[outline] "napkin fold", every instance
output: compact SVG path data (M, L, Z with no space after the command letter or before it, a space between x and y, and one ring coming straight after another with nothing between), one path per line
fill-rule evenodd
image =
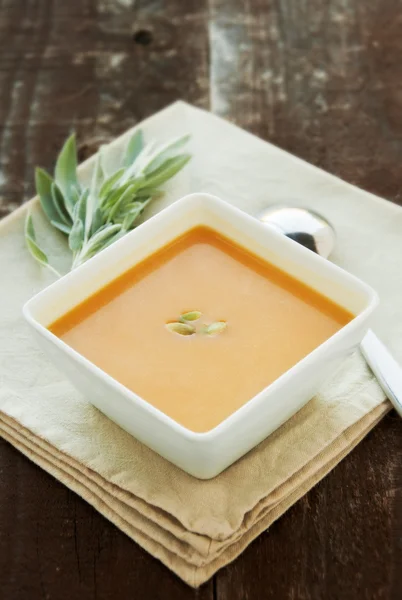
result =
M358 351L348 358L316 397L271 436L216 478L208 481L200 481L188 475L140 443L100 413L56 371L35 345L21 315L21 307L26 300L52 281L52 276L39 267L28 254L24 245L23 224L27 209L25 205L0 223L0 434L23 453L85 499L123 531L192 586L198 586L241 553L243 549L327 473L361 440L389 409L389 404ZM146 137L164 140L188 131L192 134L193 161L169 184L165 197L152 205L147 217L188 192L206 191L220 196L252 214L268 203L289 200L321 211L332 221L338 232L338 245L333 260L364 279L381 293L383 308L378 311L375 324L397 357L402 358L400 275L389 257L400 257L402 248L402 210L331 176L218 118L180 101L142 123ZM35 198L30 205L38 230L60 269L67 268L68 256L63 236L45 226ZM129 131L111 144L109 159L112 164L129 138ZM93 163L92 158L80 167L81 176L88 179Z

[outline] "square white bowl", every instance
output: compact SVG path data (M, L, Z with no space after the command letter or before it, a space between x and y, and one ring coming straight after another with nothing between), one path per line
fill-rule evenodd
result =
M369 317L378 303L376 292L355 277L234 207L209 194L191 194L171 205L77 269L69 273L27 302L23 309L24 316L32 328L39 343L56 365L88 399L96 407L133 436L188 473L202 479L213 478L264 439L294 414L315 394L322 383L344 357L361 341L369 326ZM50 324L130 268L188 230L200 224L212 228L316 290L356 315L354 319L213 429L204 433L196 433L184 427L115 380L48 330Z

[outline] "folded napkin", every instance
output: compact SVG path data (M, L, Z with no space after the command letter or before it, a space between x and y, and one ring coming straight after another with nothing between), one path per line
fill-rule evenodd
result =
M25 301L52 281L52 277L35 263L25 250L23 230L26 209L26 205L0 223L0 434L32 460L80 495L128 535L192 586L196 587L237 556L253 540L340 461L389 410L389 405L358 351L344 363L319 394L291 419L258 446L216 478L208 481L197 480L171 464L127 434L92 406L53 367L37 348L21 316L21 307ZM364 279L380 292L382 303L373 324L396 356L402 361L402 335L401 270L393 262L402 255L402 209L355 188L278 149L218 118L179 101L141 124L147 137L162 140L187 131L191 133L193 160L169 185L165 197L151 206L148 216L188 192L204 191L216 194L253 215L270 202L290 201L322 211L334 225L338 233L337 248L332 258L335 262ZM30 205L36 222L60 269L66 268L68 255L63 237L45 226L35 198ZM110 161L114 159L130 137L128 132L110 144ZM92 158L81 166L81 176L88 179L93 163Z

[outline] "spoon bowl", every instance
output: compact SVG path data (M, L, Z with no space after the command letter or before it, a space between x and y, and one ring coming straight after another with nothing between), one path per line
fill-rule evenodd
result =
M328 258L334 248L336 240L335 231L331 224L322 216L315 212L301 207L282 205L275 204L266 208L257 216L263 223L272 227L304 246L325 258Z

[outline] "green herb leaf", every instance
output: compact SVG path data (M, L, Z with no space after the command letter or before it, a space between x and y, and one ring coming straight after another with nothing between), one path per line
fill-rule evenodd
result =
M25 239L27 247L29 251L35 260L43 266L47 268L59 277L60 275L50 264L47 256L37 243L36 238L32 217L30 213L28 213L25 222Z
M70 234L71 230L71 226L68 226L63 223L61 223L57 221L52 220L51 223L54 227L58 229L62 232L68 235Z
M155 149L156 145L154 141L149 142L140 152L131 166L127 168L126 173L124 177L127 179L131 177L135 174L139 175L143 173L145 167L152 159L155 153Z
M124 158L124 166L128 167L132 165L142 150L144 146L142 130L138 129L133 135L130 140L128 144Z
M102 204L101 208L106 214L111 209L112 209L115 204L119 202L121 197L130 186L134 184L138 180L132 178L120 186L115 189L113 189ZM142 182L142 179L138 181Z
M93 236L85 243L77 254L74 260L73 265L75 268L102 250L121 237L121 224L109 224L111 225L106 225Z
M84 190L85 192L85 188L81 189L81 186L78 190L78 188L72 188L70 196L70 199L73 207L72 212L72 217L73 215L75 206L79 200Z
M73 219L74 221L78 218L84 223L85 219L86 209L86 204L89 193L89 189L84 189L80 195L79 199L77 202L74 207Z
M79 251L82 247L84 240L85 231L84 224L80 219L76 219L73 225L69 235L69 246L72 251L75 252Z
M96 208L96 209L93 216L91 228L90 237L94 235L104 224L103 216L101 211L100 208Z
M91 183L87 200L86 204L85 217L85 227L84 236L87 241L91 233L93 220L95 212L99 209L98 192L102 182L103 177L103 173L100 162L100 155L98 154L93 171Z
M76 140L74 132L67 140L63 146L56 163L55 172L55 180L59 187L64 197L69 197L72 203L76 197L73 192L74 189L80 189L77 177L77 161Z
M66 216L68 220L72 223L72 220L74 209L76 202L79 198L79 191L77 188L73 188L70 195L65 197L56 182L53 182L52 187L52 195L57 211L61 210Z
M90 193L97 197L99 196L100 189L103 183L104 175L100 159L100 155L98 154L95 160L95 165L92 174L90 189Z
M118 170L108 178L105 180L100 189L99 193L99 197L101 201L106 197L124 173L126 168L122 168Z
M133 198L140 185L140 181L135 181L128 186L127 186L123 193L122 193L118 199L111 208L108 215L108 221L110 222L122 211L126 208L126 206Z
M195 328L191 325L179 322L171 322L173 323L168 323L167 322L166 327L170 332L186 336L191 335L195 333Z
M39 196L41 205L43 210L49 221L54 220L59 221L59 213L55 207L51 189L53 181L52 177L44 170L40 168L36 168L35 173L35 180L36 190Z
M152 172L148 173L146 182L148 187L157 187L161 185L178 173L189 161L191 157L191 154L183 154L166 160L163 164Z
M88 245L94 248L100 248L104 246L105 242L107 242L110 237L114 235L121 230L121 224L111 224L109 225L105 225L105 227L99 231L93 236L92 236Z
M51 186L51 192L54 205L59 216L58 221L62 222L69 226L73 225L72 224L72 219L66 207L66 203L64 198L59 188L54 181Z
M160 148L160 149L144 168L144 172L147 174L153 171L158 168L168 159L172 158L172 152L177 150L187 143L190 138L190 134L185 135L180 137L169 142Z
M30 213L27 213L27 216L25 222L25 236L30 238L31 239L35 242L36 242L36 234L34 228L32 217Z
M153 199L156 199L163 195L163 193L160 189L154 188L142 187L144 188L140 188L136 194L136 200L142 202L149 201Z
M144 202L135 202L130 205L130 208L127 213L124 217L122 221L122 228L126 231L132 228L135 222L142 213L144 209L150 200Z
M73 223L71 231L69 235L69 246L71 250L75 253L81 250L85 237L85 227L86 205L89 194L89 190L84 190L74 208Z

